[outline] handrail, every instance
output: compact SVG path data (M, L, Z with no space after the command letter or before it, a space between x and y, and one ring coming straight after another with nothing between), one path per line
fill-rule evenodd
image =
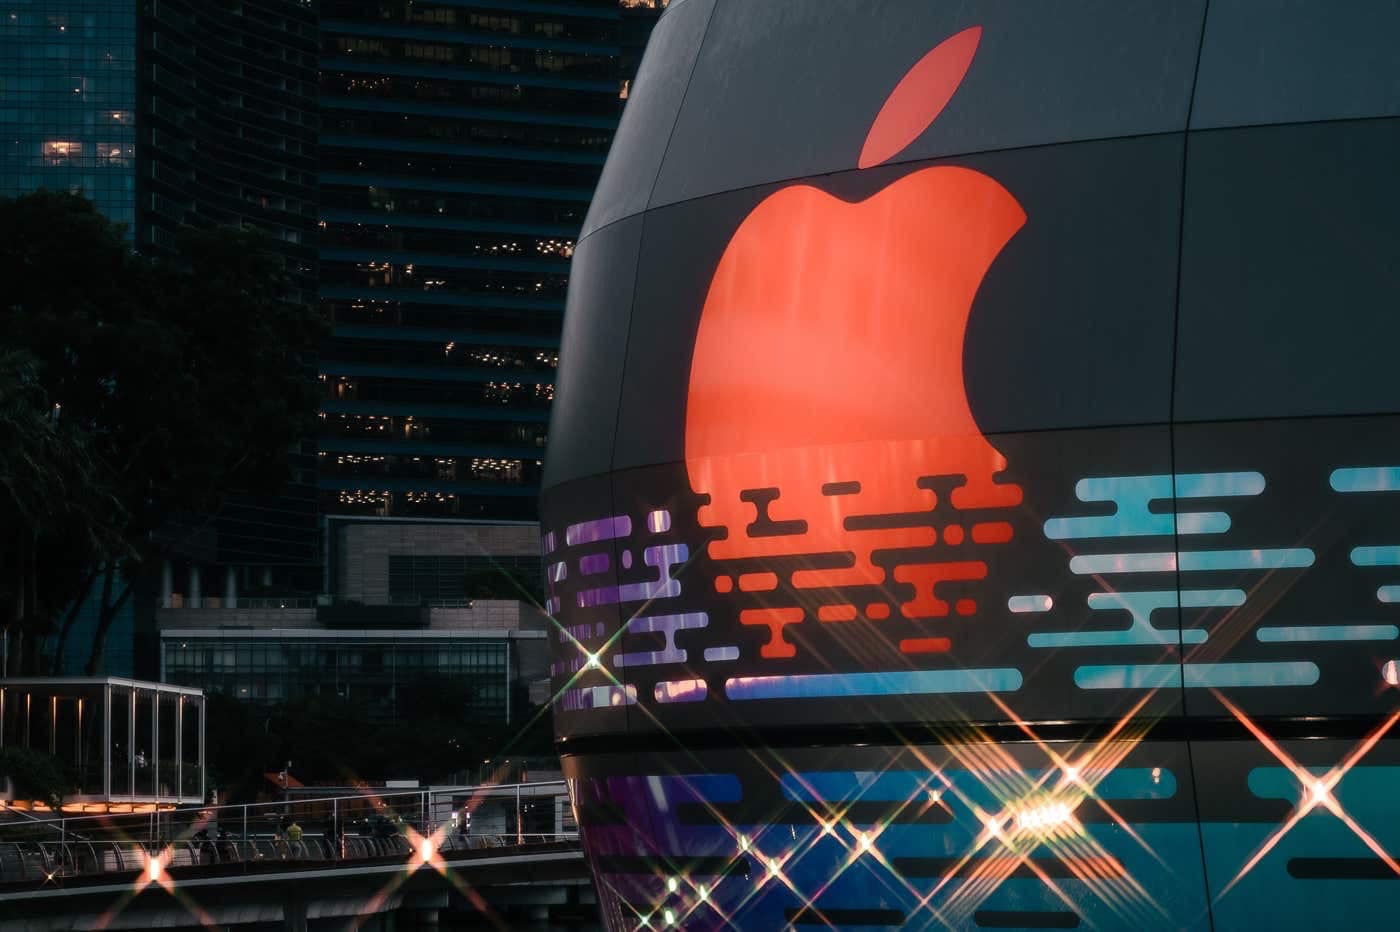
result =
M386 789L382 791L368 787L356 794L315 797L293 796L283 800L259 803L229 804L210 806L192 806L181 809L163 810L153 814L164 817L170 813L209 814L211 821L218 821L217 814L225 812L242 812L252 809L270 810L276 807L311 806L344 802L384 801L394 799L414 800L426 797L431 800L446 796L471 794L474 798L487 799L498 796L511 797L518 793L521 797L558 796L567 794L568 783L564 779L510 784L482 784L413 789ZM23 810L5 810L26 815L25 827L55 826L64 827L74 822L104 820L114 817L152 815L152 813L92 813L41 819L28 818L31 814ZM8 826L0 822L0 837ZM554 789L553 794L544 791Z
M160 844L136 841L0 842L0 882L49 881L61 878L107 874L140 874L152 858L160 858L163 870L280 861L293 865L338 864L405 857L418 860L422 856L406 836L348 836L339 847L323 834L309 834L297 843L281 840L260 843L253 839L217 839ZM495 833L476 835L445 834L433 840L434 854L490 849L518 849L535 845L578 841L578 832L547 833ZM80 856L84 848L89 856Z

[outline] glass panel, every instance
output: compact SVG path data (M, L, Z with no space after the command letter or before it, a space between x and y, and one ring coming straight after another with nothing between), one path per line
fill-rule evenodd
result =
M161 797L174 796L178 787L177 778L178 705L179 695L162 692L159 696L159 713L156 756L158 763L158 792Z
M182 698L181 731L181 795L187 797L203 797L201 739L202 697L186 696Z
M135 796L153 796L155 788L155 749L154 734L155 694L148 690L138 690L136 694L135 751Z
M128 687L113 686L111 690L111 723L110 746L111 791L114 796L130 795L132 790L132 751L130 730L132 721L132 690Z
M84 689L84 695L79 704L79 729L78 750L79 790L83 795L102 796L106 793L104 773L104 688Z
M54 717L54 726L53 753L72 779L76 782L79 775L79 698L72 696L58 696L48 700L52 705Z

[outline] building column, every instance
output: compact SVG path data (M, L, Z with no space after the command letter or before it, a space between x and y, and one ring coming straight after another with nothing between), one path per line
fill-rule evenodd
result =
M223 599L223 607L228 608L237 608L237 572L235 567L229 566L226 571Z
M191 563L189 570L189 587L188 599L186 605L190 608L201 608L201 571L198 563Z
M170 559L162 560L160 591L160 607L170 609L173 603L173 567Z

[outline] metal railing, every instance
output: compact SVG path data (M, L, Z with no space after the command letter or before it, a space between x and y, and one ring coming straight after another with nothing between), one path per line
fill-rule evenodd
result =
M432 856L578 840L565 782L551 782L360 793L326 797L292 797L279 802L202 807L136 814L82 815L40 820L0 821L0 884L147 870L154 859L164 869L283 862L301 866L382 859L422 858L422 840L429 840Z

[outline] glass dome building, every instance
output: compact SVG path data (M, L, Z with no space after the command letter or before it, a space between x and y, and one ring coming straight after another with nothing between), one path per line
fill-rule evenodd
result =
M1388 925L1400 854L1400 341L1400 62L1395 4L1267 3L1244 0L1039 4L673 0L649 46L574 258L542 503L559 745L609 928L1311 928Z

